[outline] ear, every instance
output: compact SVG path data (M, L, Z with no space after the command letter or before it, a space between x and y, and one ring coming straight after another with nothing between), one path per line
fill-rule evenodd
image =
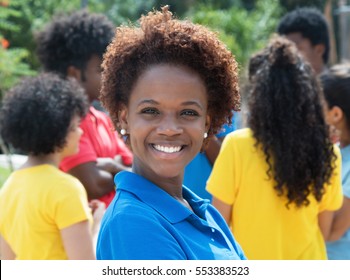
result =
M332 123L332 124L336 126L337 125L341 122L344 116L344 114L341 108L337 106L333 106L329 111L329 114L330 120Z
M70 65L67 69L67 77L71 77L77 80L79 83L82 82L81 78L81 74L82 74L80 69L76 68L77 67Z
M122 109L119 110L118 115L119 124L121 129L124 129L128 131L128 110L127 106L124 105L122 108Z
M322 57L325 51L325 45L321 44L317 44L316 46L315 44L314 51L319 55L317 56Z

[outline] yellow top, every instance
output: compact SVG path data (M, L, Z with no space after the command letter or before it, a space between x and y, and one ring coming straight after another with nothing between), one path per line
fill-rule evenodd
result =
M326 186L326 192L319 204L313 195L309 195L310 204L306 207L297 208L294 204L290 204L288 210L286 207L287 199L277 195L273 179L268 179L266 172L268 168L263 152L254 146L255 142L250 129L240 129L226 136L210 177L207 183L207 190L215 197L227 204L232 206L232 212L231 229L236 239L249 259L327 259L323 237L318 225L318 214L325 210L335 210L341 207L342 201L341 178L341 161L339 148L335 146L335 152L337 156L336 167L331 180L330 185Z
M13 172L5 183L0 192L0 233L10 246L16 255L17 259L35 260L48 259L67 259L60 233L60 230L77 223L89 219L92 223L92 216L88 204L86 191L81 183L74 177L61 171L53 166L47 164L23 169Z

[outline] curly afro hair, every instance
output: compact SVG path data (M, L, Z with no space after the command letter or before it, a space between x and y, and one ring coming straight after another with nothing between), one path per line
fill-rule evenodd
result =
M25 79L6 94L3 100L0 112L0 133L5 143L9 144L27 154L36 156L49 154L58 151L64 147L66 143L66 138L72 118L76 115L81 117L85 116L88 106L87 100L82 88L77 83L72 80L64 80L58 76L53 74L42 74L37 77Z
M311 192L317 201L321 200L324 193L324 185L328 183L334 168L336 156L333 150L333 146L329 139L328 128L325 122L322 108L323 98L319 82L308 63L303 60L294 44L288 40L280 37L274 37L266 48L250 59L252 87L248 104L250 113L248 123L253 132L253 136L257 141L256 146L260 144L265 155L265 159L269 167L267 174L275 179L275 188L280 196L286 194L289 203L295 203L298 207L309 204L308 196Z
M328 28L328 24L325 17L320 11L315 8L304 7L302 8L298 8L286 14L281 20L277 28L277 32L281 35L287 35L296 32L301 33L303 37L309 39L313 46L319 44L323 44L325 47L325 51L323 55L323 59L324 63L327 63L329 58L330 44L329 32Z
M59 73L66 77L68 66L74 66L81 70L84 70L89 59L94 55L96 55L102 58L103 54L114 36L114 25L103 15L99 14L89 13L85 10L81 10L68 15L56 16L52 22L42 31L38 33L36 38L37 44L37 54L45 70Z
M348 129L350 130L350 64L349 63L345 64L340 64L332 66L327 72L323 73L320 77L323 87L324 94L327 104L330 109L335 106L341 108L345 116Z
M140 27L119 27L112 42L107 48L102 65L102 86L100 98L104 106L108 110L116 128L118 128L118 113L122 106L128 104L130 93L138 78L149 66L160 64L170 64L188 67L200 75L206 86L208 97L208 113L211 118L211 124L209 135L217 134L223 123L231 123L232 110L238 111L240 106L240 97L238 87L238 69L237 64L232 54L223 43L218 40L217 35L203 26L194 24L188 21L176 20L166 6L160 11L154 11L140 18Z

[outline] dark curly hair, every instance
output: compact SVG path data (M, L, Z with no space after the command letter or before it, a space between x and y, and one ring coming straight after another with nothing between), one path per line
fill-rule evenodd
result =
M348 129L350 129L350 64L339 64L332 67L326 72L320 76L321 81L323 86L324 94L325 98L327 102L327 106L331 109L332 107L337 106L342 109L345 116Z
M303 37L309 39L313 46L319 44L323 44L325 47L325 51L323 55L323 59L324 63L327 63L329 58L330 44L328 25L326 19L322 13L318 9L314 8L306 7L298 8L286 14L281 20L277 28L277 32L282 35L286 35L292 33L297 32L301 33Z
M108 47L102 65L103 69L102 76L102 86L100 99L104 106L108 110L116 128L118 128L118 112L123 104L127 105L131 91L139 76L152 65L163 64L181 65L190 68L200 75L206 86L208 97L208 113L211 117L211 125L208 135L216 134L224 122L231 123L232 110L239 111L240 97L238 90L238 83L237 64L231 52L218 40L217 35L203 26L197 25L190 22L175 19L166 6L160 11L151 12L140 18L140 27L118 27L113 41Z
M276 183L274 187L280 196L286 195L288 199L287 206L293 202L299 207L309 204L308 196L311 192L317 201L321 200L324 193L324 187L329 181L334 168L336 156L333 150L333 146L329 139L328 128L325 122L322 107L323 97L319 82L308 63L299 55L296 46L288 40L280 37L275 37L264 50L251 58L250 62L252 66L251 73L252 86L249 98L249 112L248 125L253 130L253 135L256 140L256 146L261 146L265 155L265 159L269 167L267 171L269 178L273 177Z
M66 143L66 138L72 118L76 115L82 117L86 114L88 103L82 88L73 80L64 80L58 76L53 74L42 74L37 77L28 78L23 80L6 94L2 102L2 106L0 112L0 133L5 143L9 144L27 154L36 156L49 154L57 151L63 148Z
M85 10L81 10L68 15L57 15L54 19L44 30L37 34L36 38L37 48L37 54L45 70L58 73L66 77L68 67L72 65L81 70L85 70L86 65L89 60L94 54L102 58L103 54L114 36L114 26L104 15L92 13L89 13Z

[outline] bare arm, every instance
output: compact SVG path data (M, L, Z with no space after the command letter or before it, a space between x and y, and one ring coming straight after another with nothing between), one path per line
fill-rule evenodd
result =
M334 211L324 211L318 214L318 223L323 236L325 241L328 241L331 233L333 219L334 215Z
M0 255L2 260L14 260L16 257L15 253L13 251L9 245L0 234Z
M65 250L69 259L74 260L82 260L95 259L95 255L94 251L90 225L87 219L84 221L80 222L68 227L61 230L61 234Z
M100 229L101 221L106 209L106 207L104 203L98 200L92 200L91 202L90 200L89 206L91 207L93 216L92 236L93 241L93 245L94 251L96 247L98 234Z
M86 190L88 195L88 199L97 199L105 195L114 190L115 187L113 179L115 174L122 170L127 170L127 167L110 158L102 158L95 162L90 162L84 163L73 168L67 172L79 179L84 186Z
M214 197L213 198L212 203L215 208L219 211L225 220L228 225L232 224L231 223L232 211L232 205L229 205L218 199Z
M334 241L340 239L344 234L350 227L350 199L346 197L344 197L342 206L339 210L335 212L332 226L330 234L328 238L328 241Z

